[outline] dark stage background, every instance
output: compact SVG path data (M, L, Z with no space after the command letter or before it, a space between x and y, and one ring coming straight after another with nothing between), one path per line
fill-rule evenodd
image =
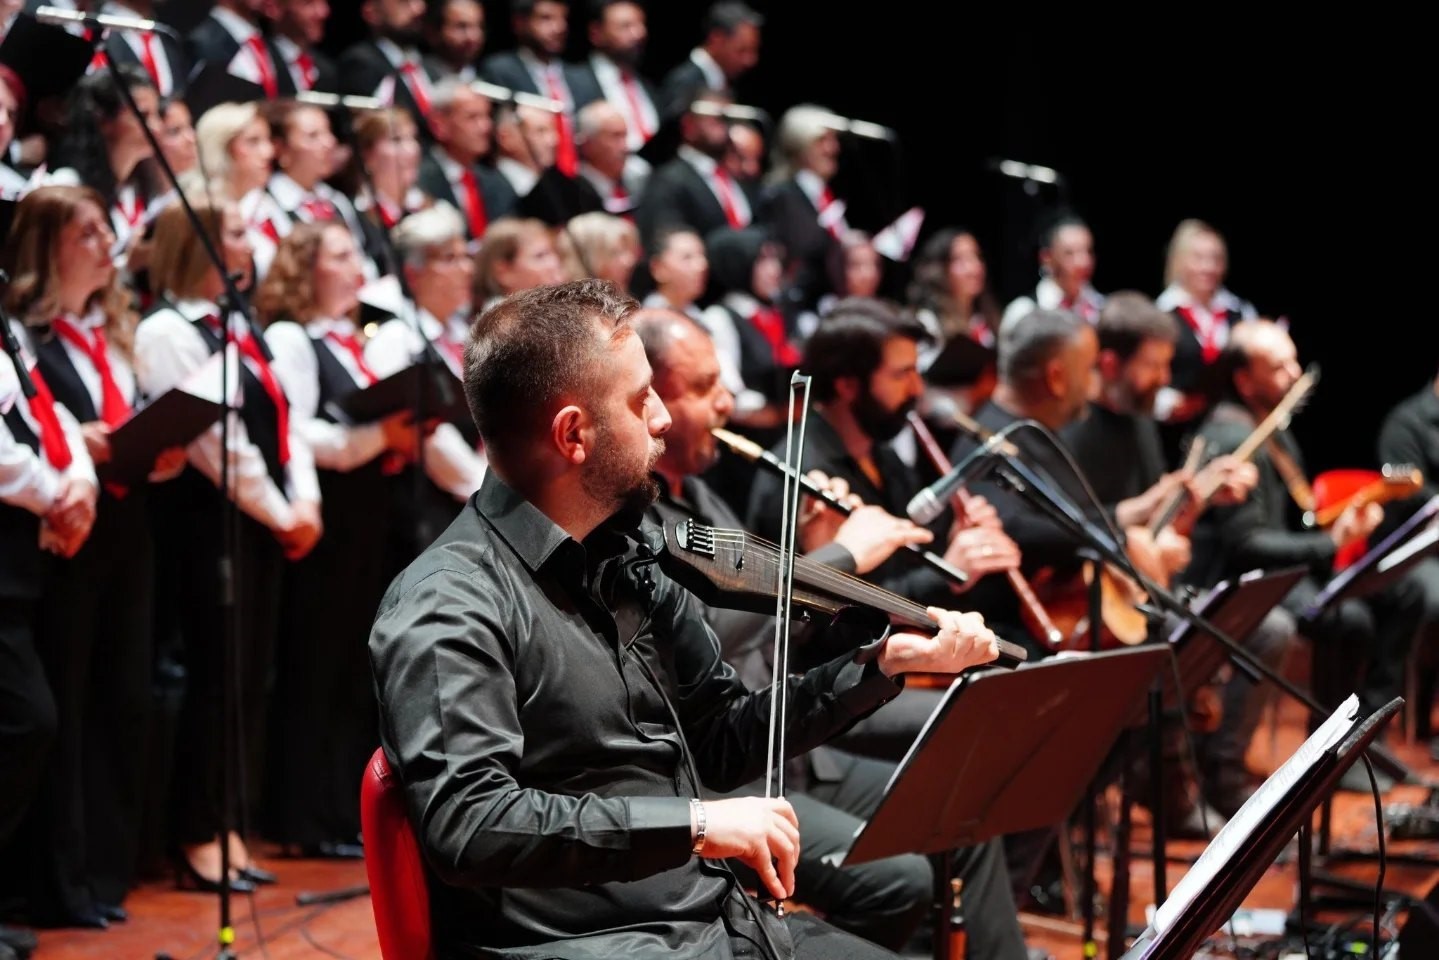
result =
M1368 23L1352 10L1343 22L1224 13L1207 4L1172 10L1188 19L1163 22L1147 14L1107 19L1089 9L1060 12L1021 6L1000 17L995 8L921 2L832 4L805 0L750 0L767 18L760 66L739 84L739 98L779 116L789 104L808 101L898 129L901 148L860 142L847 146L843 177L861 182L875 202L851 205L855 224L873 228L915 203L928 210L924 236L943 225L966 224L980 232L996 288L1004 299L1034 284L1032 221L1059 199L1050 187L1030 198L1019 183L992 172L986 162L999 156L1054 167L1067 178L1069 203L1092 224L1096 237L1098 290L1161 291L1164 248L1177 221L1194 215L1224 232L1232 254L1229 286L1268 315L1288 317L1303 362L1319 362L1324 376L1312 402L1294 423L1313 473L1332 466L1372 466L1378 422L1393 404L1429 383L1439 369L1439 334L1428 302L1433 230L1396 231L1396 222L1416 223L1432 192L1426 115L1408 102L1420 85L1419 33L1400 24ZM650 0L647 72L658 79L698 41L703 0ZM326 45L339 50L361 34L357 0L331 0L334 11ZM486 0L489 50L509 46L508 3ZM584 47L584 3L572 3L571 45L576 56ZM199 16L209 3L171 0L168 16L182 22Z

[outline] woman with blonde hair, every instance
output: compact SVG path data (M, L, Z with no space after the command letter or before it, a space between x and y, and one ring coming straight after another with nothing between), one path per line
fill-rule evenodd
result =
M590 212L573 217L558 235L566 275L573 280L593 277L613 282L623 291L628 292L634 272L642 253L637 229L631 221L602 212Z
M1212 379L1213 365L1228 342L1230 329L1238 322L1257 318L1256 309L1223 286L1228 266L1227 246L1217 230L1203 221L1190 218L1179 223L1167 248L1165 274L1166 288L1156 300L1156 307L1174 314L1179 321L1180 333L1171 367L1171 389L1164 391L1156 404L1156 417L1174 422L1188 422L1201 415L1216 398L1218 386Z
M475 275L476 289L475 302L481 306L481 312L500 299L513 293L539 286L557 284L564 280L564 271L550 227L538 219L500 218L491 223L485 233L477 259Z
M309 445L290 413L288 400L246 317L220 307L226 285L182 207L175 205L159 214L150 278L160 300L136 330L136 366L142 390L153 397L182 384L219 396L221 368L229 370L223 393L238 402L225 423L215 423L186 448L188 465L177 479L156 489L158 578L182 649L187 677L176 742L172 827L178 851L177 880L185 888L214 892L225 882L235 891L247 891L275 877L255 864L241 836L252 810L243 808L226 837L220 838L223 806L236 795L222 795L222 762L241 774L240 784L258 785L265 734L265 698L279 620L279 598L284 560L306 556L320 537L319 490ZM252 284L252 254L245 222L234 203L192 198L200 223L242 292ZM237 508L231 533L233 585L221 581L222 520L226 495ZM239 697L231 722L238 727L236 739L226 738L222 686L230 684ZM231 876L221 876L221 839L228 845ZM237 625L228 658L219 640ZM225 462L229 488L220 489Z
M37 813L31 909L42 921L63 926L101 927L124 914L120 906L132 882L137 859L151 672L153 545L147 517L147 483L106 484L98 500L94 526L82 547L55 565L39 606L40 648L60 721ZM139 398L133 366L133 338L137 320L110 256L114 239L102 194L88 187L50 186L32 191L20 204L2 263L13 279L4 299L7 310L23 323L46 390L79 421L89 459L101 467L111 460L109 433L128 419ZM152 479L172 477L183 464L183 450L173 450L164 455Z
M804 309L814 309L820 297L831 289L827 264L836 244L849 228L844 216L844 204L835 198L830 185L839 168L840 144L835 128L838 118L829 110L804 103L788 110L781 118L775 138L774 157L764 218L774 239L787 251L786 267L789 286L798 293L792 300Z
M362 259L349 229L341 221L319 224L297 224L282 242L255 301L279 378L291 403L291 416L313 451L322 498L324 536L311 554L285 570L274 714L284 736L273 743L266 808L270 836L308 856L356 855L360 823L354 775L377 745L378 725L365 643L385 585L384 551L389 531L387 476L415 459L419 439L408 408L371 423L352 424L340 410L347 396L378 382L366 361L356 322L364 277Z
M195 124L200 173L208 185L206 196L216 202L227 201L235 204L247 228L258 275L263 277L281 237L272 220L277 212L265 189L273 173L275 151L268 123L256 103L222 103L206 111Z

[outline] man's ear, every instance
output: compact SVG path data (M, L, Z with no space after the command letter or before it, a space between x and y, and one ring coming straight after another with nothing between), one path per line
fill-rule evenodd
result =
M1045 363L1044 370L1044 382L1049 398L1064 397L1068 393L1067 386L1067 374L1062 356L1055 356Z
M861 379L856 376L844 376L836 379L834 385L834 390L837 398L848 405L852 405L862 393Z
M589 417L581 407L572 404L561 408L555 415L551 424L551 440L554 447L568 464L577 466L583 463L588 456L590 441L588 434Z

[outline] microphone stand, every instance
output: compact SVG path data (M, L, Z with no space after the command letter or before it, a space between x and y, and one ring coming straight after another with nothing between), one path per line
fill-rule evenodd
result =
M36 395L36 389L24 362L20 345L11 325L9 313L0 301L0 344L3 344L3 350L10 357L23 395L28 399L33 399ZM0 269L0 287L9 288L10 276L4 271Z
M1230 661L1256 684L1265 678L1306 707L1317 718L1328 714L1312 696L1293 685L1203 616L1193 611L1169 591L1157 585L1135 568L1125 552L1108 533L1097 528L1066 498L1017 458L997 448L991 467L999 483L1023 497L1106 563L1111 563L1129 576L1161 607L1143 611L1150 615L1170 613L1219 641L1226 648ZM1127 905L1110 904L1109 954L1118 958L1124 943ZM1374 762L1402 781L1411 775L1408 768L1377 745L1366 748ZM1153 811L1156 826L1154 841L1156 863L1162 858L1162 810ZM1151 737L1157 737L1159 699L1151 694L1149 702ZM1116 862L1114 889L1127 895L1127 880L1121 880ZM1116 847L1114 855L1117 862L1122 855L1127 871L1129 853ZM1127 840L1127 826L1121 813L1120 838ZM1098 618L1091 614L1091 631L1097 630ZM1099 566L1096 562L1093 589L1097 589ZM1150 775L1158 780L1157 766Z
M182 188L157 139L120 72L115 58L106 59L108 76L145 137L154 158L181 205L206 256L223 283L221 350L221 458L220 473L221 551L218 568L222 628L221 727L220 823L219 827L220 871L217 887L219 898L218 960L232 960L236 956L232 949L235 937L231 916L229 836L234 820L230 763L240 763L233 741L237 731L239 696L233 688L238 679L235 664L238 633L237 578L235 566L235 541L239 516L232 499L229 450L230 420L234 410L230 402L229 334L231 317L235 311L243 315L260 353L268 363L273 357L255 325L246 300L242 296L221 255Z

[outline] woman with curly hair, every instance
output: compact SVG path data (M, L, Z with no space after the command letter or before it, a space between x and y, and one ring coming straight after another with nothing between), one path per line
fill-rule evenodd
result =
M372 423L353 424L337 409L346 396L378 380L366 361L356 322L364 278L361 256L344 222L319 224L297 224L283 241L255 300L278 375L291 401L291 416L313 450L322 495L325 535L312 554L287 569L284 583L273 720L284 733L270 753L269 780L276 788L265 798L271 838L296 847L306 855L358 855L359 812L354 777L377 744L377 721L367 651L368 634L385 585L384 548L389 531L387 475L415 459L419 439L408 409Z
M56 703L59 727L36 816L32 911L40 920L57 925L99 927L124 916L120 905L133 879L140 826L151 667L153 546L146 510L147 483L104 485L90 537L71 558L58 562L41 600L38 623L42 655ZM2 263L13 279L5 298L7 309L23 322L41 374L53 397L79 419L88 455L102 470L111 457L109 433L127 420L139 397L132 363L136 319L109 255L113 238L102 195L87 187L51 186L36 189L21 202ZM164 454L150 479L169 479L183 464L183 449Z

